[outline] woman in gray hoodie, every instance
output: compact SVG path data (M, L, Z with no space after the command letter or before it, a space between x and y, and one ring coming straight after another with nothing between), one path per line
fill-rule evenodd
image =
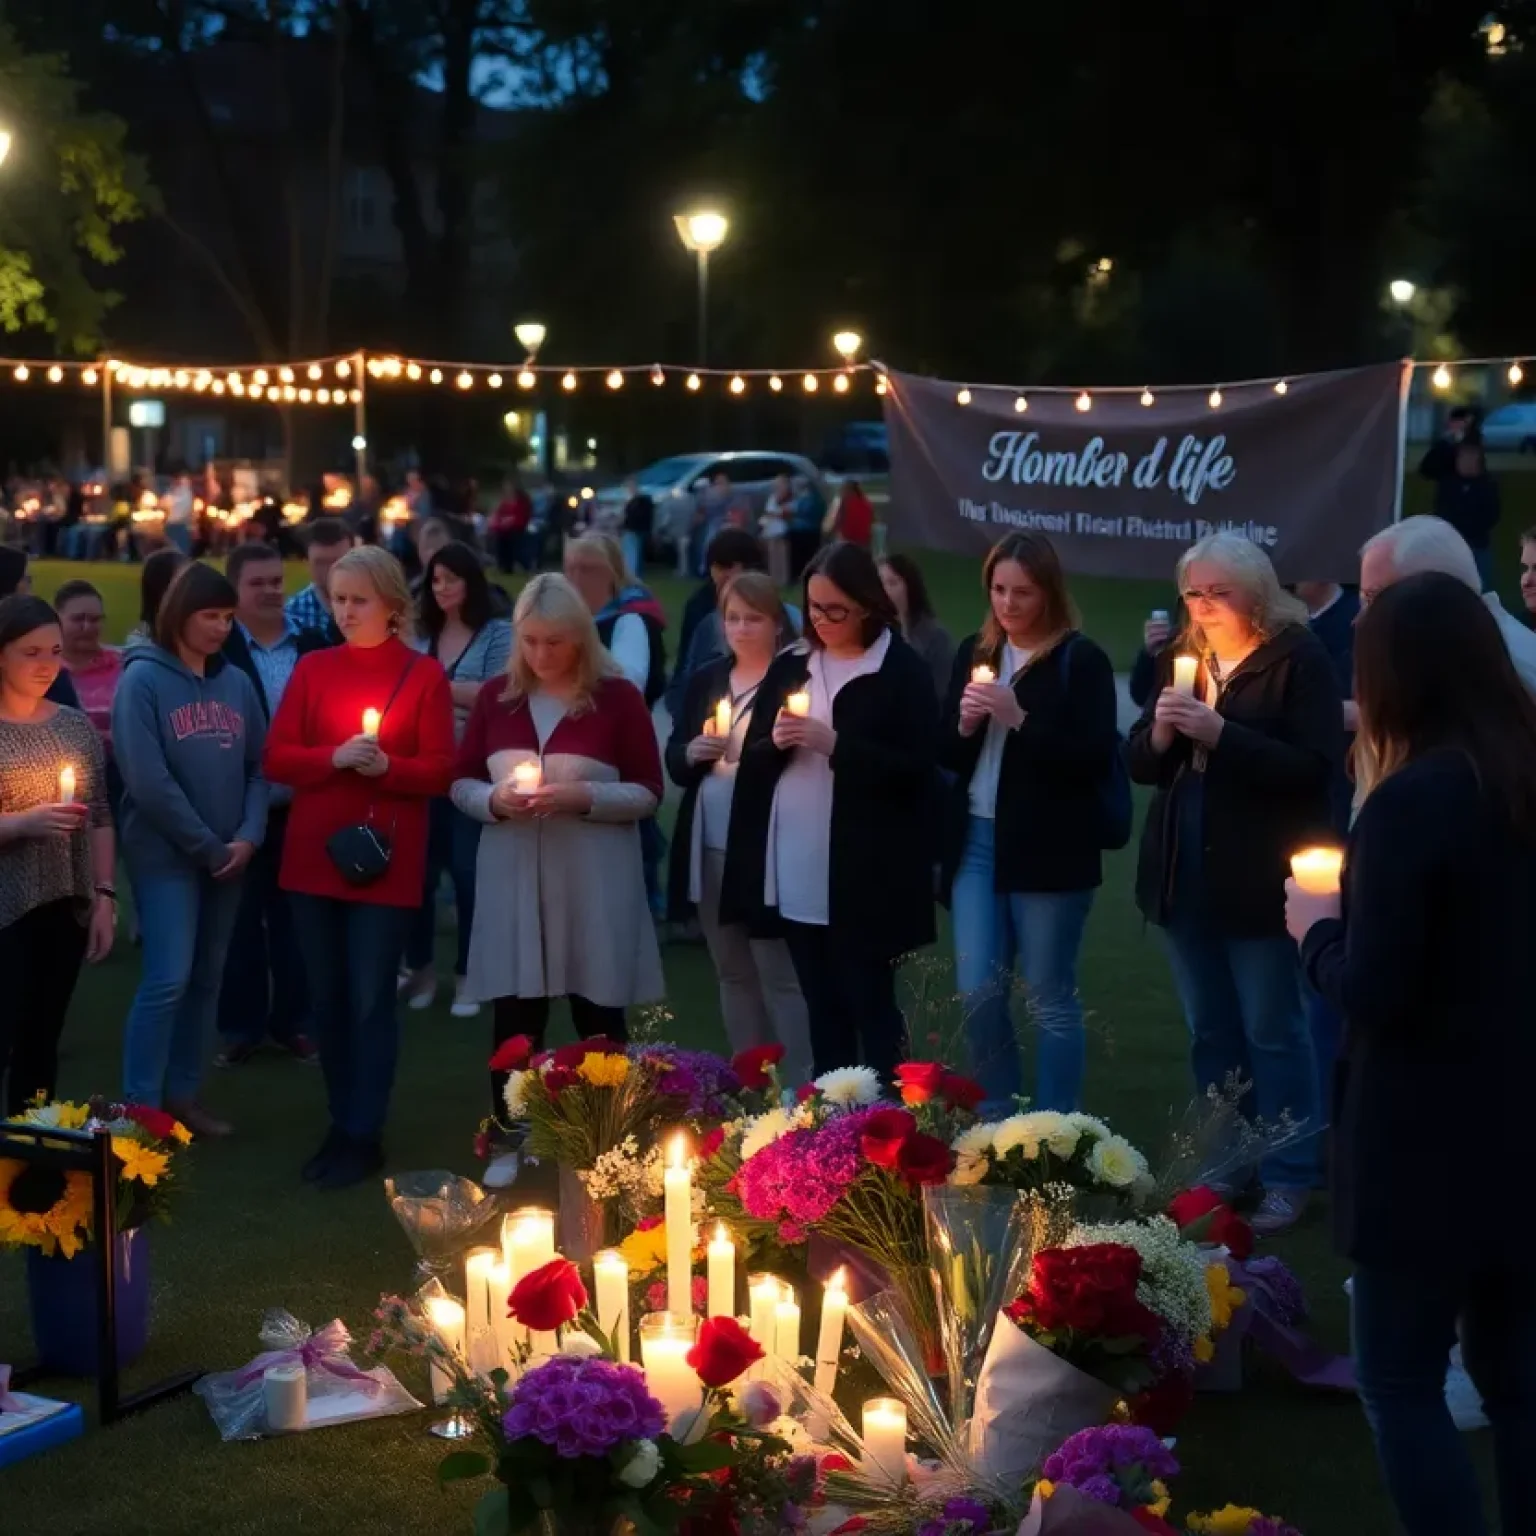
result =
M238 909L242 874L265 832L268 790L260 770L265 718L249 677L220 656L231 625L237 595L222 573L195 562L176 575L157 614L154 641L129 651L113 707L113 741L124 784L121 839L143 937L142 977L125 1027L124 1094L128 1100L170 1110L196 1134L220 1137L232 1129L197 1103L226 954Z

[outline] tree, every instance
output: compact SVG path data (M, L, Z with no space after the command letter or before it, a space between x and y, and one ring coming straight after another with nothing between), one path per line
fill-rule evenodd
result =
M125 149L126 125L110 114L82 110L80 85L71 78L60 55L25 51L11 27L0 22L0 99L4 104L4 129L12 135L10 152L0 167L0 325L9 333L37 327L54 334L60 352L89 356L99 345L104 319L119 296L98 284L101 268L110 267L122 255L116 232L155 203L143 161Z

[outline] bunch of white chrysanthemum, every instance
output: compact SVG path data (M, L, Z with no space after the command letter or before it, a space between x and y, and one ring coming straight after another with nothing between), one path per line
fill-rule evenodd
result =
M1135 1248L1144 1261L1137 1297L1190 1345L1211 1332L1213 1315L1206 1279L1208 1256L1197 1246L1181 1238L1178 1227L1164 1215L1146 1221L1077 1226L1062 1245L1069 1248L1101 1244L1118 1244Z
M1068 1115L1052 1111L1032 1111L1009 1117L991 1127L993 1151L1001 1159L1017 1148L1028 1161L1038 1158L1043 1150L1058 1158L1071 1158L1077 1150L1083 1134Z
M861 1066L836 1069L823 1074L814 1080L813 1086L828 1103L843 1108L867 1107L877 1102L881 1096L882 1086L878 1073L870 1068Z
M509 1073L504 1087L503 1096L508 1117L513 1121L520 1120L524 1116L526 1095L534 1074L528 1070L514 1070Z
M993 1133L996 1127L989 1124L977 1124L960 1133L951 1144L956 1154L956 1164L947 1181L952 1185L963 1186L980 1184L992 1168Z
M1115 1190L1132 1190L1145 1183L1150 1178L1150 1171L1144 1155L1121 1136L1109 1135L1103 1139L1095 1141L1088 1151L1085 1163L1088 1172L1097 1180Z

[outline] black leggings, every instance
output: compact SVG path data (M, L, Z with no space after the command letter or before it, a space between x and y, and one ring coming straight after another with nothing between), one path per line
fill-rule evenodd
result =
M18 1116L40 1091L51 1100L56 1090L59 1040L84 957L87 932L78 917L78 905L71 897L34 908L0 931L0 973L9 994L0 1010L0 1082L4 1085L3 1104L6 1117Z
M551 999L547 998L504 997L493 1000L493 1051L515 1035L524 1034L530 1038L535 1052L543 1049ZM617 1041L628 1041L625 1010L620 1007L598 1005L573 993L568 999L573 1024L579 1037L584 1039L599 1035ZM491 1090L494 1116L505 1117L504 1089L508 1074L491 1073Z

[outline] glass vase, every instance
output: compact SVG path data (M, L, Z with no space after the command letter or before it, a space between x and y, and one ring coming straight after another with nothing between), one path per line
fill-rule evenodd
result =
M591 1197L577 1172L561 1163L558 1173L558 1203L559 1251L566 1258L583 1267L590 1265L596 1253L607 1246L605 1204Z

